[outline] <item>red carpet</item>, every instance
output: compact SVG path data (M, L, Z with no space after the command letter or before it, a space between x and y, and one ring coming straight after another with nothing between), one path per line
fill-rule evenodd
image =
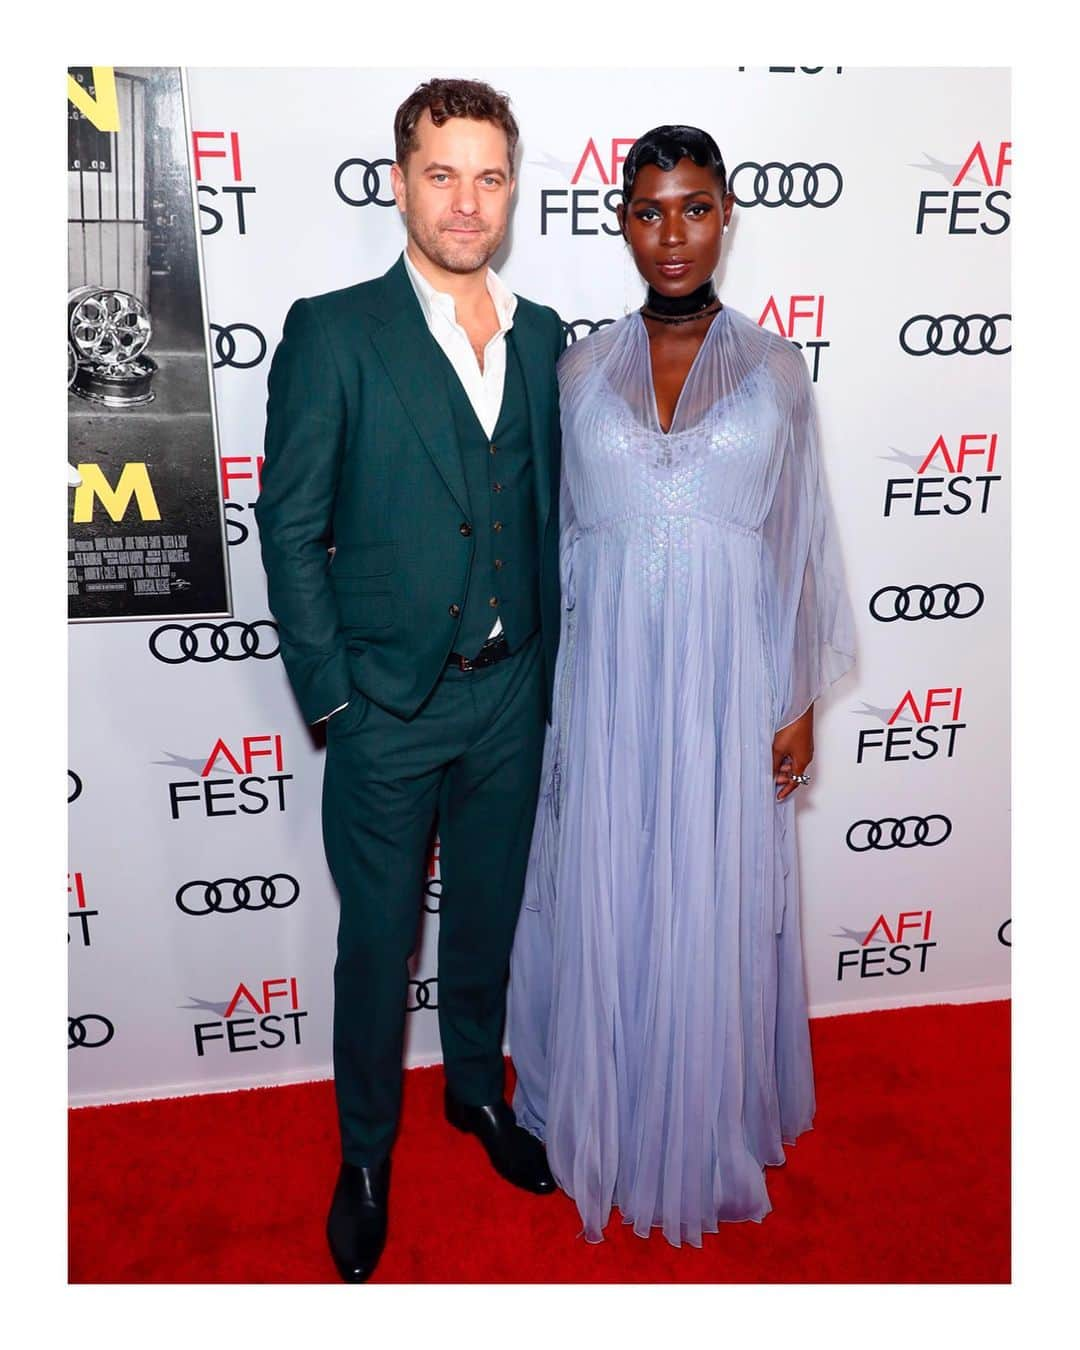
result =
M580 1237L576 1210L567 1196L533 1197L515 1190L492 1174L478 1142L454 1133L440 1116L442 1075L438 1068L407 1073L402 1130L395 1152L389 1239L375 1281L421 1283L1006 1282L1010 1279L1009 1002L897 1010L816 1020L811 1024L818 1096L816 1127L789 1151L786 1165L766 1171L774 1211L761 1223L726 1224L700 1248L673 1249L658 1232L644 1241L613 1217L605 1243L589 1246ZM87 1282L305 1283L337 1281L322 1232L338 1160L332 1083L314 1084L72 1110L69 1125L70 1281Z

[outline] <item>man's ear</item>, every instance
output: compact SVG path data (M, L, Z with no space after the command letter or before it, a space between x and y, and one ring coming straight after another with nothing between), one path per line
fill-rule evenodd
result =
M404 175L396 161L391 167L391 185L397 207L404 214L407 196Z

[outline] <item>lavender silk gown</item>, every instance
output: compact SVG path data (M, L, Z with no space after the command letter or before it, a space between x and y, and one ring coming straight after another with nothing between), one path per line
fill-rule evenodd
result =
M546 1142L552 1173L577 1204L588 1241L600 1241L613 1204L642 1237L658 1225L670 1243L696 1245L723 1220L762 1219L771 1209L762 1167L784 1162L784 1145L812 1126L815 1104L801 947L792 799L776 803L770 750L774 732L795 719L853 663L853 622L818 450L811 383L800 351L727 306L713 320L689 372L668 434L659 428L644 320L634 313L568 348L559 363L563 437L561 524L562 633L524 901L512 956L507 1026L518 1079L513 1105L519 1122Z

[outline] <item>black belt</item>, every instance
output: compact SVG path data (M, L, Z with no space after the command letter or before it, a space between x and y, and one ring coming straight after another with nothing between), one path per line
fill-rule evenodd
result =
M450 653L446 665L464 672L485 668L509 657L510 651L505 634L501 633L497 637L488 639L474 658L468 658L456 652Z

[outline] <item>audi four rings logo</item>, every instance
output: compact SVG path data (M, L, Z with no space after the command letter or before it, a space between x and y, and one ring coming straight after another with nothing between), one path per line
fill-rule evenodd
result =
M271 620L260 620L252 623L233 621L217 624L202 622L190 625L168 624L155 629L149 639L149 649L156 659L168 664L181 664L186 662L209 663L220 659L234 662L252 658L266 661L279 655L278 625Z
M234 913L246 910L282 909L290 906L300 897L299 881L287 874L274 874L269 877L249 876L242 878L225 878L214 881L196 880L186 883L178 889L175 899L179 908L186 914L198 916L215 912Z
M973 355L983 354L1004 355L1011 351L1011 314L1001 313L989 315L979 313L965 316L950 313L938 316L919 314L906 320L900 331L899 340L902 350L914 356L924 356L932 353L943 356L960 354ZM1001 331L1007 325L1008 335ZM1009 340L1007 344L1003 341L1007 335Z
M67 800L69 804L75 801L81 794L83 790L82 780L78 774L69 769L68 771L69 785L69 794Z
M943 815L933 814L926 817L909 816L901 818L885 818L876 821L860 820L852 824L847 832L846 843L852 851L861 852L873 850L886 851L895 848L912 848L918 846L935 847L944 842L952 832L952 822Z
M409 980L406 1008L407 1012L413 1012L423 1009L437 1010L437 977L431 977L425 980Z
M843 190L842 174L836 165L829 163L810 164L806 162L797 162L787 165L777 161L762 163L742 162L731 173L728 185L739 205L746 207L757 205L773 208L784 206L799 208L811 206L821 209L834 205ZM743 181L742 194L736 185L740 175Z
M111 1041L115 1032L114 1026L109 1019L101 1015L91 1014L68 1018L68 1048L99 1048Z
M918 584L905 587L891 585L880 588L870 599L869 611L875 619L887 623L902 620L913 622L923 618L938 620L949 618L965 619L971 617L981 609L985 599L983 589L975 583L938 583L928 586Z
M350 206L360 207L373 204L382 207L392 207L396 203L390 187L389 171L394 161L388 158L381 158L371 161L361 158L349 158L341 163L335 172L334 181L335 190L340 199ZM342 183L347 174L351 192ZM354 189L359 180L359 192ZM361 170L360 175L349 171Z
M606 318L598 321L593 321L586 319L580 319L569 322L563 322L564 333L569 346L582 338L588 336L613 323L614 319Z
M248 323L234 323L225 326L211 323L210 330L214 336L213 343L216 356L212 363L215 370L227 366L242 369L249 369L258 365L265 357L267 350L266 339L258 328ZM237 340L236 333L245 333L251 336Z

